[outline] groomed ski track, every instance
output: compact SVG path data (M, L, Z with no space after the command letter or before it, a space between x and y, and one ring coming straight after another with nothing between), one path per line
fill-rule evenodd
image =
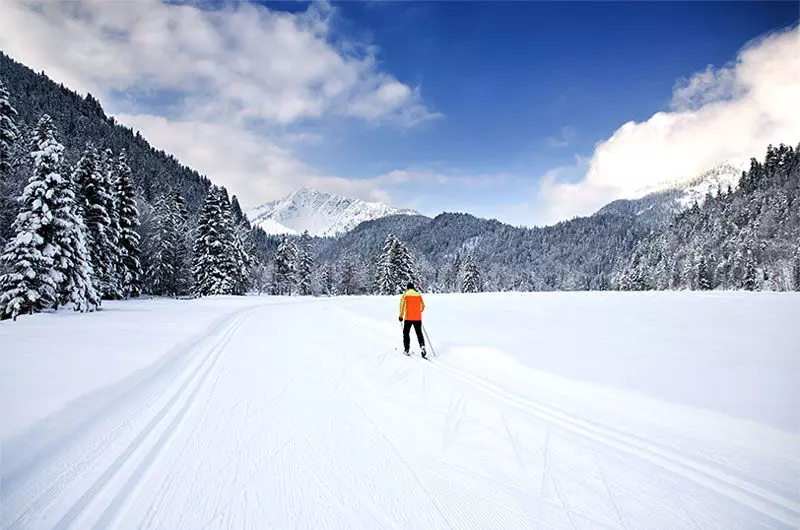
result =
M81 414L63 413L35 438L10 442L2 470L2 528L446 528L613 528L627 530L646 528L799 528L800 504L792 494L724 465L719 459L680 452L665 439L653 440L521 395L451 365L443 352L427 361L397 353L398 326L366 321L322 300L300 299L245 308L225 317L204 334L146 370L103 392L101 405ZM299 321L310 323L302 333L289 333Z

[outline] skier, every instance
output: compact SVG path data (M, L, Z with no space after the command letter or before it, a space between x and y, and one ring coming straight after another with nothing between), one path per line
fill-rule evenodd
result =
M399 321L404 322L403 331L404 354L409 355L410 339L410 330L413 325L421 350L421 356L426 359L426 353L422 327L422 314L425 306L421 294L414 289L413 283L409 282L407 285L407 291L401 296Z

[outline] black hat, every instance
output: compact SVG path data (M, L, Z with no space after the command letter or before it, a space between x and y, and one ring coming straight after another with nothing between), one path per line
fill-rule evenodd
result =
M407 289L414 289L414 286L412 282L409 282L407 285Z

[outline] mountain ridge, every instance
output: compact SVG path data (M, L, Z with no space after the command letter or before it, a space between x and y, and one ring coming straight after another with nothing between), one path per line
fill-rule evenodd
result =
M720 191L726 192L728 188L735 191L742 173L750 164L743 159L729 158L690 178L679 179L650 188L652 191L640 197L632 199L618 199L607 204L595 212L593 216L612 214L635 217L645 224L652 226L665 226L677 215L691 207L695 202L701 207L708 194L715 195Z
M395 208L381 202L370 202L302 187L280 200L267 202L248 211L246 215L253 226L257 226L270 235L298 234L306 230L313 236L325 237L336 236L351 230L363 222L394 215L420 215L415 210Z

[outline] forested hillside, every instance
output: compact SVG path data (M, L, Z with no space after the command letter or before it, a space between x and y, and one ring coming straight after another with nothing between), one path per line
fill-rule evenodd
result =
M752 159L750 170L743 173L736 191L721 190L706 197L702 207L696 205L679 215L670 226L640 242L615 279L616 286L621 289L645 290L650 289L695 289L800 290L800 144L796 149L782 144L777 148L769 146L763 163Z
M42 114L49 114L62 139L67 160L74 163L83 151L87 143L92 143L99 148L108 148L117 153L124 149L133 172L136 184L147 201L153 203L164 193L171 190L179 191L192 214L197 214L210 184L210 180L196 171L182 164L173 156L153 147L137 132L116 123L113 117L107 116L97 99L89 93L84 97L66 87L51 80L43 73L37 73L0 52L0 76L11 96L11 102L17 113L17 124L22 140L29 138L29 134ZM21 143L17 148L17 155L22 165L17 170L22 179L27 179L29 166L28 145Z
M627 255L639 239L647 234L647 227L631 217L611 214L580 218L544 228L525 229L460 213L444 213L431 220L421 217L395 216L365 223L337 240L325 240L318 244L320 259L340 263L346 259L362 264L364 290L369 290L369 280L374 274L375 253L382 248L387 233L391 233L408 244L415 257L424 286L430 290L445 291L461 291L465 264L472 259L481 273L483 290L569 290L608 289L616 259L621 255Z
M255 263L251 241L257 241L235 197L164 153L153 149L139 134L113 123L91 95L82 97L0 54L0 246L0 320L68 305L79 311L97 310L102 300L134 297L144 293L175 296L219 294L244 294L250 287L250 272Z

